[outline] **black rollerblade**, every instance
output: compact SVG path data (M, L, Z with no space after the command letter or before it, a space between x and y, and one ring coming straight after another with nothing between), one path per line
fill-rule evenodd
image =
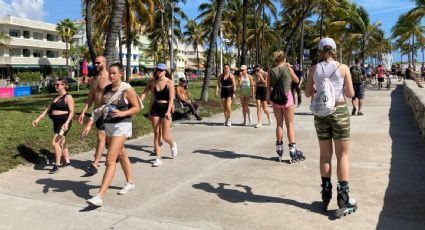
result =
M303 153L303 152L300 151L296 149L296 145L294 142L293 144L289 144L289 151L291 159L290 161L291 165L292 163L296 163L302 161L306 159Z
M349 190L349 186L347 185L344 187L339 184L341 183L338 183L337 190L338 194L337 197L337 201L339 209L336 212L335 216L338 218L345 216L354 212L357 210L357 202L354 198L350 198L348 194Z
M278 156L278 161L280 162L282 161L283 151L283 141L276 141L276 152Z
M321 185L322 189L321 193L322 195L323 207L323 211L326 212L328 211L328 206L332 197L332 184L329 182L324 182L326 183Z

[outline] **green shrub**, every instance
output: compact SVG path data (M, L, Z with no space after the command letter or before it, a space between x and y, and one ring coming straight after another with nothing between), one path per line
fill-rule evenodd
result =
M40 81L41 72L20 72L15 75L20 78L20 82L27 82Z
M131 86L135 87L136 86L143 86L147 85L147 82L149 81L143 80L133 80L130 82Z

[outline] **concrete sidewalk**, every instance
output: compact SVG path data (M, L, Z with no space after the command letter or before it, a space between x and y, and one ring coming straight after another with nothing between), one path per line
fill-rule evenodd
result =
M122 170L117 165L117 172L110 188L104 199L104 206L94 210L87 207L85 200L96 194L102 178L104 166L100 168L99 173L92 177L84 177L83 169L92 158L93 152L84 153L73 156L72 167L67 168L54 175L47 174L50 167L41 165L23 166L0 175L0 229L376 229L423 229L425 225L425 143L418 133L413 117L404 102L401 87L393 91L379 91L370 88L366 93L365 116L351 116L352 130L350 195L359 201L359 211L342 219L334 220L333 215L336 208L336 190L328 213L321 212L320 201L319 149L312 116L309 111L308 102L296 109L296 135L298 148L305 153L307 160L298 164L278 163L275 159L275 138L274 125L258 129L237 125L242 123L241 111L233 112L233 128L223 127L222 114L201 121L177 121L171 133L178 144L179 154L176 159L169 159L170 153L167 145L163 146L164 164L157 168L151 168L153 135L142 137L125 143L131 159L137 189L123 196L116 194L125 182ZM289 161L287 145L285 136L285 159ZM336 189L336 173L334 169L332 181ZM254 117L255 108L251 107Z

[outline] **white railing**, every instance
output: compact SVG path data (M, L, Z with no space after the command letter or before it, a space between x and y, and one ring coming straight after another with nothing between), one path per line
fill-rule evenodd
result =
M66 65L66 59L64 58L44 58L24 57L0 57L0 64L17 65Z
M52 49L57 49L64 50L66 49L66 45L64 42L60 41L49 41L32 39L20 38L12 38L10 42L7 44L10 46L31 47L37 48Z

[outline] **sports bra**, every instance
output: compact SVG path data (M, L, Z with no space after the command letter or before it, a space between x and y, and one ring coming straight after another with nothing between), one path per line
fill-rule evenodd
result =
M55 102L54 101L56 97L56 95L51 104L51 108L52 112L53 110L64 111L68 111L69 113L69 109L68 104L65 103L65 97L69 94L66 94L61 97Z
M154 93L157 101L160 100L164 100L168 101L169 99L169 91L167 83L164 88L160 91L157 90L156 86L154 86Z
M225 75L222 75L221 80L222 86L233 86L233 83L231 78L230 77L230 73L229 76L227 79L224 79Z

